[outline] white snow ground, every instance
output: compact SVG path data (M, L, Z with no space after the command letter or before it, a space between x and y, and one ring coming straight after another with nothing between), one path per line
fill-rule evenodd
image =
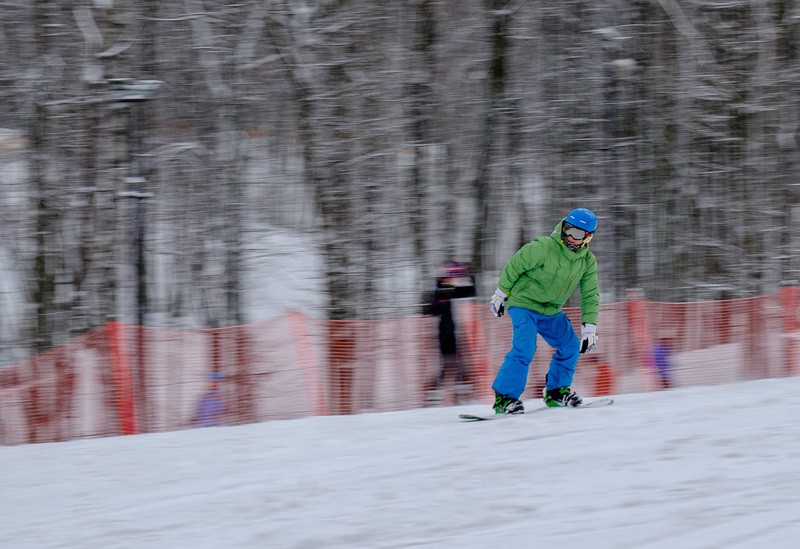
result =
M0 448L0 548L291 548L295 549L432 547L441 548L569 547L614 548L738 548L799 546L800 535L800 376L618 397L613 407L579 410L553 410L491 422L461 424L456 415L485 409L482 405L269 422L255 425ZM540 406L538 400L528 400L528 408Z

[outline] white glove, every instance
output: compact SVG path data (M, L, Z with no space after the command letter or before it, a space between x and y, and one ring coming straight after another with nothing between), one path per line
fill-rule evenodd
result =
M580 353L590 353L595 350L597 341L596 328L596 324L586 323L581 324L581 344Z
M499 317L503 316L505 310L505 306L504 304L508 296L498 288L495 291L490 301L490 305L492 313L495 317Z

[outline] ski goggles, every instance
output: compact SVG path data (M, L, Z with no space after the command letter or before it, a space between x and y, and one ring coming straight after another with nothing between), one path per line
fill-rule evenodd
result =
M579 241L584 240L590 233L569 223L564 222L563 228L564 234L573 238L574 240Z

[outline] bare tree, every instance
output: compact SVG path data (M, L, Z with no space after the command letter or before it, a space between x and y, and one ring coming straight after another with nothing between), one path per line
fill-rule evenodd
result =
M426 280L445 258L469 259L489 284L515 248L535 235L549 232L567 210L580 204L597 211L601 227L592 245L600 259L604 296L619 299L630 286L640 286L655 299L676 300L739 297L769 291L800 272L790 232L800 214L793 175L800 163L797 144L800 23L794 2L630 1L411 0L402 2L343 0L222 2L206 0L75 3L5 1L0 30L0 95L7 106L0 118L12 131L24 129L27 145L18 172L31 201L22 211L11 198L4 198L4 235L23 235L2 249L18 260L7 269L27 286L25 302L36 314L19 313L31 353L118 316L129 319L137 306L145 322L166 322L181 326L222 326L247 322L244 279L250 257L274 253L256 236L277 228L309 235L322 254L328 317L335 319L384 317L413 311ZM133 109L112 97L112 82L119 78L163 80L157 99L138 111L137 132L131 126ZM139 241L131 250L133 226Z

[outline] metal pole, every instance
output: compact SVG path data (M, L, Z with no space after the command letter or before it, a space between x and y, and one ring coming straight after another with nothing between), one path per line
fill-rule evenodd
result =
M625 285L623 279L625 275L624 270L622 238L623 205L621 201L618 141L619 131L619 113L618 82L612 62L607 62L605 66L605 97L606 143L605 176L607 188L611 190L610 208L612 229L612 242L615 249L613 256L613 292L615 300L620 298Z
M144 336L145 317L147 309L146 267L145 256L145 189L146 179L142 176L141 163L141 132L139 118L140 101L128 105L129 135L129 170L127 180L128 196L134 200L131 222L131 254L135 293L135 319L136 374L139 399L138 408L140 412L139 424L143 432L147 432L149 428L147 398L149 385L146 367L146 344Z
M604 105L604 183L610 194L609 209L611 216L611 244L613 256L612 265L612 282L613 300L621 299L626 288L637 281L635 250L626 240L627 224L631 222L631 206L628 202L628 194L621 164L621 147L623 143L623 135L621 101L621 87L623 74L630 71L635 64L634 60L622 58L622 45L626 38L613 27L607 27L593 31L603 39L603 47L605 54L602 73Z
M138 408L140 412L139 424L142 432L149 431L149 409L147 405L148 380L146 364L147 349L144 334L145 321L148 308L147 283L147 273L145 253L146 224L145 219L145 199L152 195L146 191L146 182L142 168L142 131L140 119L142 104L151 98L162 83L157 81L134 81L120 79L112 82L112 97L123 104L127 104L128 118L129 160L125 196L135 200L131 220L131 244L132 272L135 282L136 354L136 376L138 391Z

